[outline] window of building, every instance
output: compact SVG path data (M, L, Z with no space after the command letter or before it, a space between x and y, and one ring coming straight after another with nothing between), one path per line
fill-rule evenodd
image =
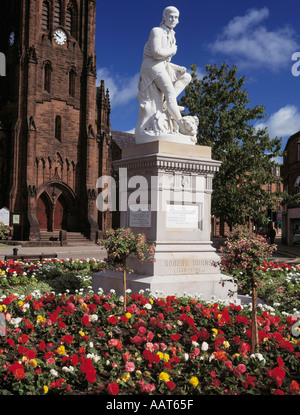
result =
M55 0L54 9L54 25L57 26L61 24L61 0Z
M44 67L44 90L48 92L49 94L51 91L51 78L52 70L51 63L49 62L47 62Z
M76 72L74 68L70 68L72 69L69 72L69 95L73 97L75 97L75 93L76 79Z
M47 30L49 29L49 5L48 1L43 1L42 10L42 29Z
M66 13L66 28L69 33L74 37L76 38L76 27L77 29L76 20L76 8L75 4L72 3L74 2L70 2L68 5Z
M62 129L61 120L61 116L56 116L55 121L55 138L59 140L60 141L61 141L62 135Z
M73 12L72 8L68 8L66 14L66 28L68 32L72 34L73 20Z

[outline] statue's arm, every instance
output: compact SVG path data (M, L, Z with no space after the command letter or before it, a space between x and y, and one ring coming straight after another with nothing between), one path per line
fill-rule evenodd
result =
M153 58L158 60L162 59L166 59L170 58L175 55L178 46L174 45L170 48L163 48L162 45L162 32L160 28L153 28L150 34L148 42L149 48L150 46L151 55Z

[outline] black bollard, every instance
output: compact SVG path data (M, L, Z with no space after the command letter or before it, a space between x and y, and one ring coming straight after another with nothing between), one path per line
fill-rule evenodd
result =
M18 255L18 248L13 248L13 255Z

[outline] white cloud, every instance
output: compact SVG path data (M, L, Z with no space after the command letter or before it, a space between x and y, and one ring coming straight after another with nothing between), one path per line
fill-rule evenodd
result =
M270 13L268 8L265 7L261 9L254 9L248 10L244 16L238 16L233 18L227 25L214 43L210 45L212 51L235 57L238 59L237 65L240 67L264 67L273 70L277 70L284 66L289 65L292 53L296 51L300 44L296 40L296 34L291 28L286 26L271 30L262 24L269 17Z
M278 111L273 114L264 122L259 123L255 125L255 129L261 129L268 128L268 132L271 138L278 137L287 137L292 135L299 131L300 131L300 111L296 106L292 105L288 105L278 110Z
M97 85L100 85L100 81L104 80L106 89L109 88L109 94L112 107L113 106L125 105L132 99L136 98L138 91L138 87L139 73L132 76L125 76L117 74L111 73L108 68L103 67L98 70L97 75Z

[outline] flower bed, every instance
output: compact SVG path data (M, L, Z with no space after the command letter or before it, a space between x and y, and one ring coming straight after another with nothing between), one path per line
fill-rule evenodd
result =
M300 344L295 327L296 319L276 313L271 307L260 308L258 317L260 354L250 355L250 308L232 304L207 303L188 297L178 298L171 296L164 298L157 298L151 295L128 295L126 312L123 312L123 300L113 294L57 295L51 293L41 296L27 295L19 298L12 294L0 300L0 311L4 317L6 333L0 339L0 394L30 395L59 394L156 394L160 395L173 394L193 395L198 394L299 394L300 372Z
M11 287L20 284L22 285L35 283L39 281L47 281L55 271L63 270L61 271L78 273L79 277L82 274L90 276L91 273L99 271L105 268L105 264L102 260L90 259L71 259L54 259L35 262L26 262L9 260L11 261L0 261L0 287Z

